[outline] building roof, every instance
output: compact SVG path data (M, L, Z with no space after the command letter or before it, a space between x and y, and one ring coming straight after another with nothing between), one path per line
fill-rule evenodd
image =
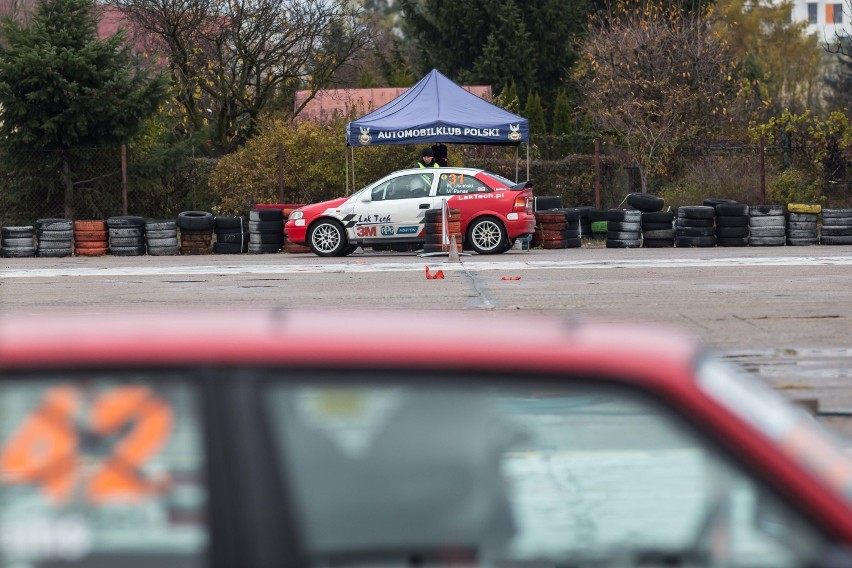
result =
M299 118L319 122L330 120L338 113L344 116L350 116L350 111L354 110L354 115L359 117L380 107L406 92L409 88L342 89L319 90L316 95L299 114ZM465 90L489 102L492 100L491 86L462 86ZM301 90L296 93L294 109L298 109L311 93L307 90Z

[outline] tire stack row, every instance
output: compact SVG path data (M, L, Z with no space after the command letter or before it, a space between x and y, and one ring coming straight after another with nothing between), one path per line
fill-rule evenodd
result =
M822 209L822 224L820 240L820 244L829 245L847 245L852 244L852 209L848 208L836 209Z
M683 206L678 208L675 223L675 247L715 247L716 241L714 223L715 211L714 207L703 205L701 206Z
M784 209L783 205L756 205L749 207L749 246L784 246L786 238L786 222Z
M641 220L642 212L636 209L609 209L607 212L607 221L606 248L637 248L641 246Z
M139 256L146 254L146 244L144 232L145 221L143 217L135 216L115 216L107 219L107 224L109 236L109 253L116 256Z
M213 254L238 254L248 252L250 234L248 230L248 226L242 216L214 216L214 231L216 240L213 244Z
M177 228L177 224L176 220L154 220L145 222L145 232L148 254L154 256L171 256L178 255L180 251L180 247L178 243Z
M39 257L51 257L55 258L71 256L74 240L73 225L73 221L68 219L41 219L36 221L37 243L37 253Z
M3 256L9 258L33 257L36 253L36 247L34 246L35 228L32 226L15 226L0 228L0 233Z
M558 210L535 211L536 223L536 227L530 244L534 247L541 247L545 249L560 249L567 248L566 244L569 239L568 234L574 235L578 234L578 230L571 230L567 229L567 221L566 214ZM574 238L579 239L576 235Z
M177 226L180 231L180 255L207 255L212 253L212 243L213 235L214 217L212 213L203 211L185 211L178 214L177 221Z
M786 216L786 244L789 246L810 246L819 244L819 234L818 223L821 206L817 205L799 204L788 204Z
M723 202L715 205L715 227L716 245L723 247L739 247L748 246L750 234L749 227L749 206L745 204L741 204L734 202Z
M109 253L109 235L107 222L102 220L76 220L74 223L74 254L77 256L100 256Z
M656 212L641 212L641 225L643 246L647 248L669 248L674 247L675 235L674 223L675 215L673 212L654 211Z
M442 253L449 252L449 246L443 244L443 222L442 209L430 209L425 211L424 220L425 243L423 249L423 253ZM456 208L449 208L447 218L447 233L449 237L455 237L456 247L458 252L462 252L463 245L460 224L460 209Z
M249 237L248 252L254 254L277 253L282 250L284 238L283 227L284 227L283 212L279 209L251 209L249 220Z

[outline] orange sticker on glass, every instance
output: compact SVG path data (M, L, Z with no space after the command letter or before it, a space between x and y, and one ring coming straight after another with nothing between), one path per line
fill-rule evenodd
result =
M128 428L128 433L115 443L110 455L104 459L87 479L80 479L79 433L76 428L75 418L82 407L78 390L68 385L47 390L40 405L25 418L21 426L0 451L0 480L6 483L36 485L55 504L68 503L81 480L85 485L85 497L93 504L118 501L139 501L150 495L161 493L166 486L164 481L154 482L144 476L143 467L168 441L174 421L171 406L144 386L134 385L114 388L99 395L91 406L85 434L108 438Z

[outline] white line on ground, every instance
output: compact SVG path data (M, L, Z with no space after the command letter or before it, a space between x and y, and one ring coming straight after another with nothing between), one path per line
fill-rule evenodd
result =
M559 261L473 261L454 263L441 262L399 263L384 262L376 263L365 263L361 261L350 263L219 266L214 265L192 266L148 266L101 268L73 267L34 269L0 269L0 279L20 278L25 279L64 277L141 276L184 275L299 274L397 272L423 271L425 266L446 271L531 270L576 269L649 268L660 269L675 268L762 266L852 265L852 257L775 257L773 258L661 259L594 261L565 260Z

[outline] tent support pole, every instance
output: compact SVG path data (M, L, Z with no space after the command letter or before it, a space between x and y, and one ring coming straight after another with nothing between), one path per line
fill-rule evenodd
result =
M530 178L530 152L529 143L527 143L526 146L526 180L528 181Z
M349 153L345 151L345 171L346 195L349 195Z
M352 146L351 148L350 146L351 154L351 161L352 169L351 167L352 175L352 190L354 193L355 185L355 176L354 155L354 146Z
M516 146L516 151L515 178L514 182L518 183L518 171L519 153L518 146Z

